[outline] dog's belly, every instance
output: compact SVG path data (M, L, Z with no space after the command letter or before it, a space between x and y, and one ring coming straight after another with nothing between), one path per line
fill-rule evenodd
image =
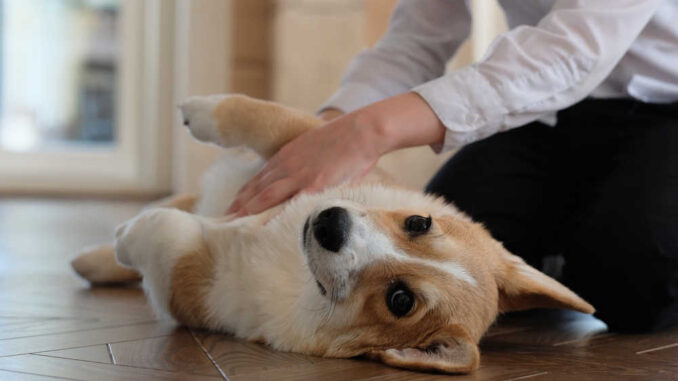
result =
M201 194L198 202L195 207L194 213L200 215L214 217L219 217L223 216L239 190L245 183L257 174L264 164L263 160L251 151L244 149L236 149L227 149L222 156L207 170L203 176L201 184Z

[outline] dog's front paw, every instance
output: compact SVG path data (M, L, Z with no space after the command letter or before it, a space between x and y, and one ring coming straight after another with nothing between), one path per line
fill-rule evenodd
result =
M232 96L226 95L213 95L209 96L198 96L189 98L179 105L183 119L183 123L189 130L193 137L200 141L207 142L211 142L219 145L226 146L227 142L221 134L218 121L215 115L215 111L218 105L223 101Z

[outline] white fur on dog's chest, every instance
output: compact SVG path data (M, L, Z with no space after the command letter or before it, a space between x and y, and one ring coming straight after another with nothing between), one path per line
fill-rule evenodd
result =
M210 328L232 332L237 336L249 339L268 337L273 346L279 349L292 350L287 343L294 342L293 337L298 337L299 342L307 342L314 332L309 330L309 314L305 313L304 304L312 301L314 308L325 302L319 294L301 254L298 235L302 230L294 224L272 221L268 226L237 226L238 221L233 221L234 228L205 227L205 238L215 258L214 284L205 300L214 326Z

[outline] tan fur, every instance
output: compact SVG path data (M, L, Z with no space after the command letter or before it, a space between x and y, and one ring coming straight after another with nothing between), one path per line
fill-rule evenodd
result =
M363 271L349 299L352 309L360 311L358 318L350 327L342 327L341 331L334 332L330 329L321 329L321 334L338 338L331 347L339 350L324 354L334 357L350 357L363 354L393 366L421 370L436 370L454 373L471 371L478 367L479 357L476 344L494 318L496 302L488 301L480 290L465 286L445 273L430 267L417 264L383 262L373 264ZM387 289L396 280L407 283L416 296L416 301L412 311L404 317L396 318L389 312L385 304ZM451 288L459 291L453 295L439 291ZM434 343L436 353L427 353ZM476 317L477 310L476 306L485 312ZM448 351L447 356L439 351ZM342 342L342 337L350 338ZM394 352L394 347L401 350ZM453 358L460 361L451 362Z
M591 314L595 312L595 308L558 282L524 263L522 259L504 251L503 256L503 267L497 277L497 281L500 292L500 299L499 308L502 312L523 310L537 308L559 308L570 309L585 313Z
M427 234L411 237L403 230L405 218L418 213L411 211L381 211L373 214L373 219L379 223L402 250L413 256L440 261L454 260L467 268L480 269L484 267L475 262L487 258L489 250L479 243L486 239L486 231L479 225L468 220L445 216L433 219L431 229ZM431 267L411 264L401 264L400 267L410 268L409 274L426 281L434 283L438 290L452 288L458 291L454 295L458 300L449 299L440 302L449 309L445 312L460 317L468 311L482 311L482 316L464 316L462 320L470 324L467 328L476 343L488 327L488 319L493 319L497 312L498 296L492 274L486 271L475 271L474 275L478 283L477 287L472 287L457 279L450 279L449 274ZM458 250L461 246L465 250Z
M449 259L450 255L453 250L451 245L444 245L444 240L437 239L452 232L444 231L441 226L437 218L432 224L431 231L427 234L413 237L403 230L405 221L409 216L418 215L418 211L378 211L371 214L373 220L383 228L396 243L398 247L407 252L420 257L437 260L442 260ZM434 245L437 241L440 245Z
M408 348L401 350L390 350L367 353L368 357L385 363L391 366L413 370L455 373L468 373L478 369L480 362L480 354L477 347L462 327L455 325L450 325L427 338L419 344L424 351ZM439 343L435 353L427 353L425 349L433 343Z
M244 145L250 147L266 159L273 155L285 144L304 132L317 127L323 123L320 119L294 109L288 108L272 102L257 100L242 95L234 95L229 98L227 102L221 102L214 111L214 117L218 122L220 134L224 140L234 145Z
M174 266L171 279L169 309L173 317L179 322L185 325L195 327L204 327L209 317L208 311L205 300L207 294L213 281L214 260L208 248L203 246L179 258Z

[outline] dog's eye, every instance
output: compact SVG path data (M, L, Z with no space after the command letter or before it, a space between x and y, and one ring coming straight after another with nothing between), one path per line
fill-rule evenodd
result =
M404 227L406 231L413 235L417 235L426 233L430 229L432 222L431 216L425 217L417 215L413 215L406 218L405 222Z
M411 290L402 282L398 282L389 287L386 297L386 302L389 309L393 315L399 318L405 316L412 308L414 304L414 296Z

